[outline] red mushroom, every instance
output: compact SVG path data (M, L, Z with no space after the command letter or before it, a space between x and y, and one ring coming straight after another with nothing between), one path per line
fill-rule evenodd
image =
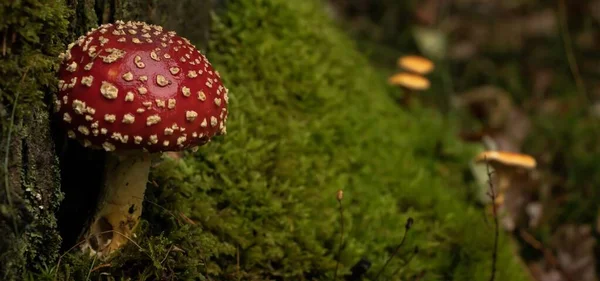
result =
M59 90L57 94L55 110L70 138L76 139L85 147L107 150L108 154L105 170L105 191L92 224L86 235L86 247L99 254L108 254L125 244L139 221L152 156L165 151L178 151L203 145L214 136L226 133L228 90L222 84L219 74L203 54L194 47L188 40L158 26L139 22L116 21L116 24L105 24L93 29L68 46L68 50L61 55L62 63L59 70Z

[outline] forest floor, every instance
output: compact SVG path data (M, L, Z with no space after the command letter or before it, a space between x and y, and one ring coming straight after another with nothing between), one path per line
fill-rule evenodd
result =
M480 1L360 1L330 0L332 13L355 38L363 51L389 76L398 72L397 59L404 55L422 55L436 61L436 70L430 75L431 89L416 94L421 105L439 110L450 116L458 116L462 123L460 137L466 142L484 144L486 148L525 153L537 159L537 167L526 180L512 181L513 194L504 199L511 204L505 208L509 215L502 220L503 229L511 234L535 279L541 281L581 280L598 281L600 247L596 241L600 236L600 148L597 144L600 139L600 63L600 1ZM398 89L398 98L404 94ZM486 183L481 180L482 190Z

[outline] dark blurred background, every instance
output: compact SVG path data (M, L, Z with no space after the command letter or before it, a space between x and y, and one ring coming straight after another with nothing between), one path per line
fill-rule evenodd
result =
M323 0L329 2L331 15L339 21L344 29L351 33L360 47L388 76L398 72L397 59L404 55L420 55L435 61L436 69L428 76L432 88L417 94L420 106L435 107L461 123L460 137L467 142L481 143L485 148L525 153L537 158L538 167L526 181L511 183L520 190L505 200L520 202L503 222L504 229L511 232L520 249L520 254L536 280L549 281L573 280L586 281L598 280L600 250L596 241L600 235L600 52L599 44L600 0L405 0ZM396 99L407 93L398 89Z

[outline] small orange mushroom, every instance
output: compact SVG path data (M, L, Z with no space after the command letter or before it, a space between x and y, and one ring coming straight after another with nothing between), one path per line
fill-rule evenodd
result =
M434 68L434 63L430 60L424 57L419 56L415 55L409 55L407 56L403 56L398 59L398 66L408 71L423 75L430 73Z
M401 72L392 76L388 80L390 84L394 85L398 85L406 88L412 90L426 90L430 87L430 83L428 79L420 75L405 72Z
M397 85L402 87L406 92L401 99L400 103L404 105L408 105L412 96L414 91L420 91L429 89L430 83L428 79L420 75L406 72L402 72L389 77L388 82L392 85Z
M499 192L495 204L501 204L503 200L503 194L510 186L513 179L524 170L530 170L535 168L537 164L536 160L532 156L513 152L501 151L484 151L474 158L475 163L482 163L487 162L493 169L497 180Z

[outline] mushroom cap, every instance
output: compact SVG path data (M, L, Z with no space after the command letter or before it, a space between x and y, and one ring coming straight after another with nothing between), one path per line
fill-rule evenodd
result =
M427 90L430 86L430 81L421 75L404 72L402 72L389 77L389 83L393 85L397 85L405 87L414 90Z
M68 50L60 56L59 87L55 102L55 110L70 138L74 138L87 147L103 148L107 151L137 149L144 149L150 152L167 151L176 151L205 144L215 135L226 134L228 91L223 85L219 74L203 54L185 38L179 36L173 31L166 31L160 26L137 22L117 21L113 24L105 24L93 29L68 46Z
M514 167L518 167L528 169L532 169L536 167L536 160L532 157L528 155L524 154L502 151L485 151L478 154L475 158L475 162L479 163L487 161L491 164L498 164L506 166Z
M408 71L414 72L423 75L430 73L434 68L434 63L430 60L424 57L419 56L415 55L404 56L399 58L397 64L402 68Z

